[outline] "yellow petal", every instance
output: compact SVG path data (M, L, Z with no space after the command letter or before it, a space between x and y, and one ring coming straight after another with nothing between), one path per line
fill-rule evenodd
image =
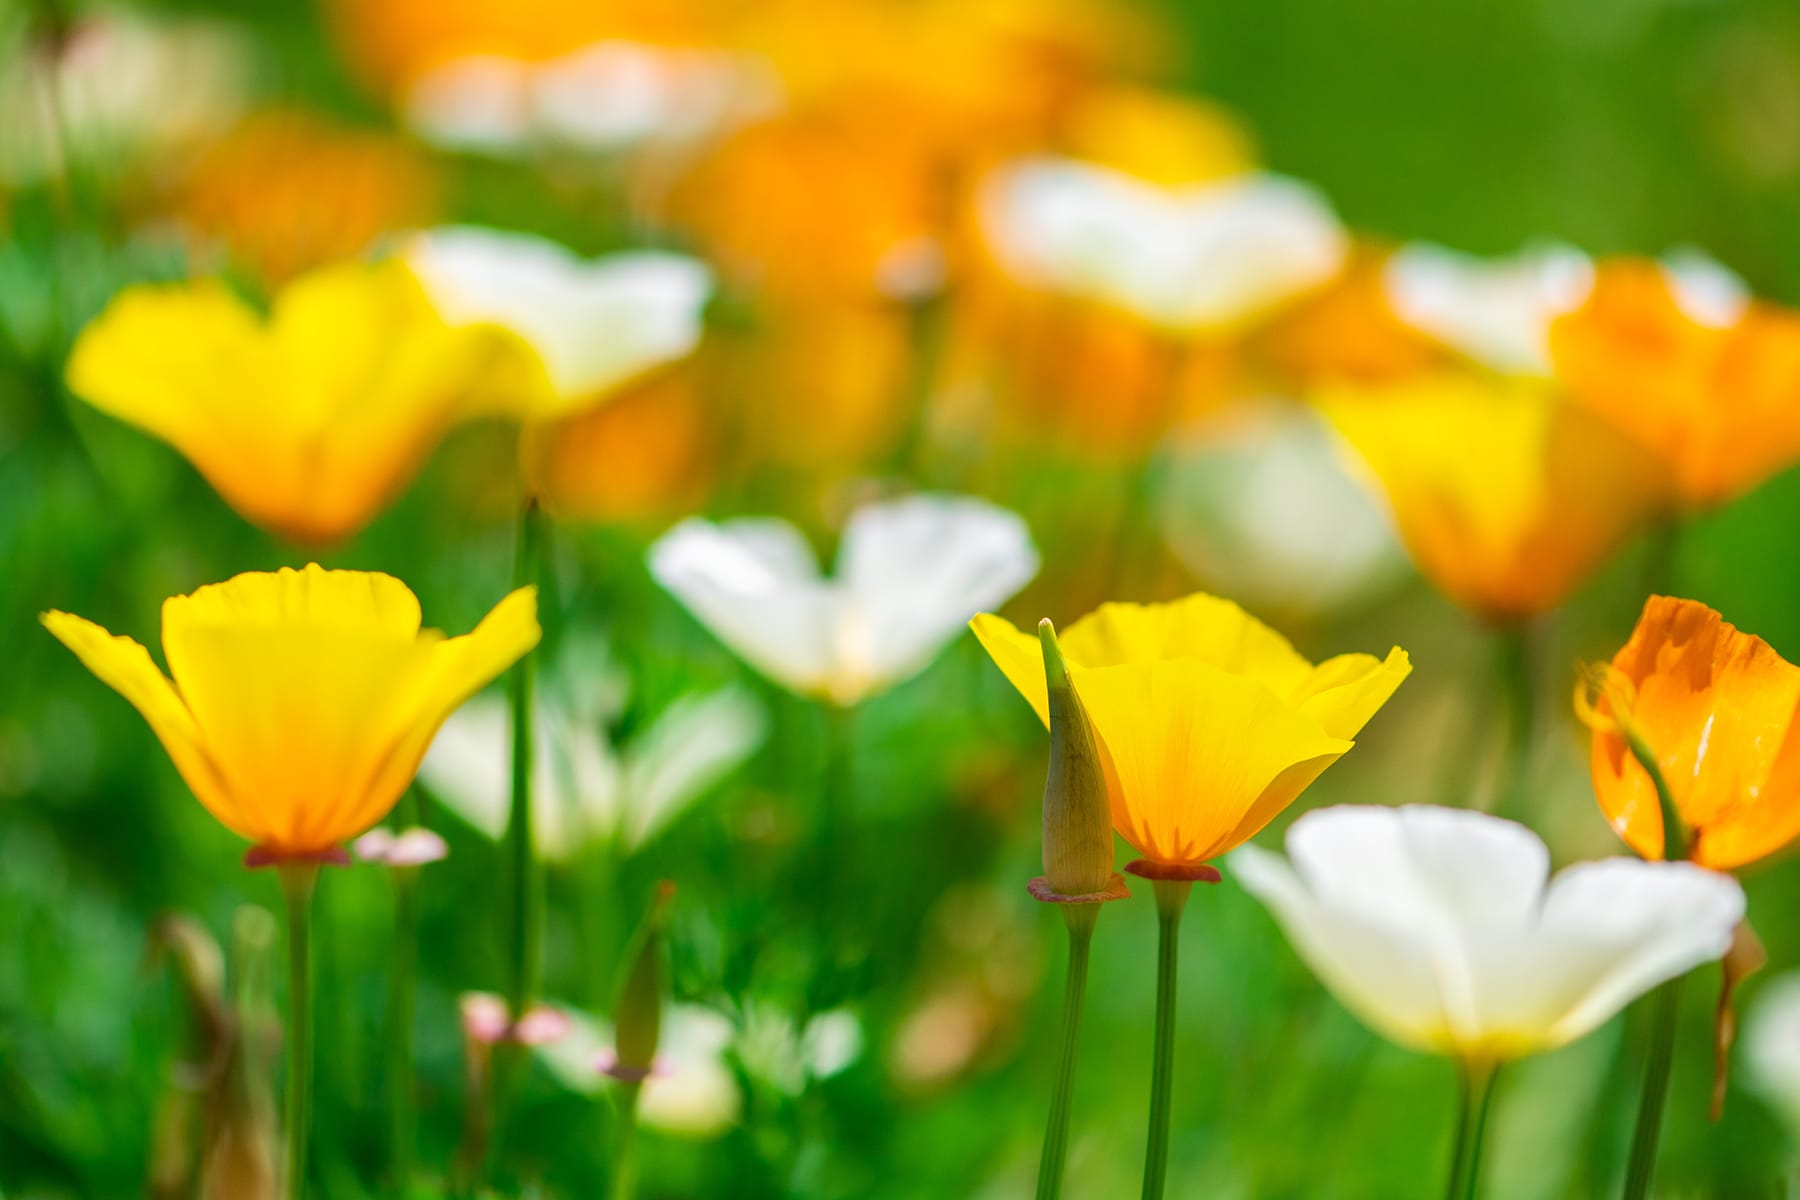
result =
M467 635L435 643L420 675L408 683L387 721L402 732L378 767L358 807L343 815L340 824L353 832L341 836L352 837L380 820L409 785L434 737L451 713L535 647L540 637L535 587L524 587L509 594Z
M1069 662L1074 666L1099 667L1164 659L1194 659L1230 673L1260 680L1279 695L1288 695L1308 677L1313 668L1286 639L1229 601L1201 593L1180 600L1159 604L1107 603L1071 625L1061 639Z
M1483 375L1472 371L1442 371L1417 380L1366 388L1342 387L1329 392L1318 404L1387 500L1398 530L1421 573L1455 601L1488 618L1523 618L1554 607L1623 540L1659 509L1666 495L1667 473L1646 451L1591 414L1564 401L1548 382Z
M1326 766L1350 748L1351 742L1327 735L1314 720L1260 682L1192 659L1131 663L1073 670L1076 687L1108 752L1116 775L1114 825L1148 860L1173 865L1196 865L1230 848L1237 830L1265 797L1284 807Z
M431 737L449 712L536 643L535 594L528 588L506 599L472 635L448 640L434 630L420 631L418 602L404 585L388 576L309 568L246 574L165 604L165 647L175 681L242 817L239 830L272 850L295 852L322 850L355 836L384 815L408 784Z
M488 326L451 330L432 309L416 279L399 263L345 263L304 275L277 296L267 320L216 281L127 288L83 331L71 355L68 376L71 389L98 407L171 444L247 519L282 535L308 542L336 541L364 526L410 478L445 429L494 397L487 396L527 353L512 337Z
M1012 684L1034 709L1045 726L1049 725L1048 696L1040 644L1036 637L1023 633L1005 619L992 614L982 613L970 620L970 627L986 651ZM1068 658L1066 644L1063 652Z
M1353 738L1393 694L1411 671L1410 658L1404 650L1394 646L1384 661L1365 654L1340 655L1317 665L1289 699L1315 720L1325 732L1334 737Z
M421 627L421 611L416 597L402 581L381 573L329 570L311 563L301 570L285 568L273 573L249 572L223 583L204 586L187 595L165 600L162 613L164 642L178 641L190 630L212 626L280 626L298 624L366 630L410 642Z
M41 619L46 628L76 654L86 667L138 709L164 746L180 774L197 797L220 822L244 836L251 836L249 828L205 747L197 723L170 682L155 665L144 647L130 638L114 636L96 624L62 611L45 612Z

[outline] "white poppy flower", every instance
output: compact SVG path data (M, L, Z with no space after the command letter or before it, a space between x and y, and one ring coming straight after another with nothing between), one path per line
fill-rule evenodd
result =
M1591 288L1594 270L1591 260L1578 249L1553 243L1531 246L1511 258L1486 259L1426 243L1413 243L1399 249L1384 266L1383 285L1390 304L1403 320L1478 363L1509 374L1550 375L1548 329L1554 318L1579 306Z
M1510 1059L1560 1046L1587 1033L1654 986L1725 954L1745 907L1737 881L1689 864L1616 859L1575 865L1549 880L1549 853L1540 838L1519 824L1472 811L1420 806L1397 808L1344 806L1300 817L1287 836L1289 859L1249 846L1233 853L1231 865L1246 888L1269 906L1299 953L1347 1008L1395 1042L1476 1062Z
M544 363L559 411L569 411L589 403L650 370L688 355L701 339L703 310L712 292L712 277L705 265L690 257L664 252L627 252L587 261L559 245L528 235L468 227L449 227L418 234L407 243L403 256L445 318L453 324L494 323L513 331L532 346Z
M520 155L544 144L595 154L615 154L644 148L689 146L780 108L780 81L770 65L754 56L720 49L662 46L626 41L602 41L543 63L480 55L452 59L423 74L410 88L404 104L407 123L426 140L442 147L503 157Z
M1407 562L1385 510L1344 467L1341 451L1322 417L1306 406L1260 403L1223 410L1177 434L1168 449L1168 468L1160 503L1162 534L1175 555L1216 594L1232 596L1249 607L1308 614L1328 613L1365 600L1405 577Z
M547 860L566 863L597 842L614 839L628 852L642 847L760 746L766 734L766 717L754 699L738 687L677 699L624 747L616 749L602 737L603 715L557 702L548 686L539 689L533 750L533 835L539 854ZM443 724L419 770L422 782L445 805L485 836L496 840L504 833L510 807L510 717L505 699L494 692L475 697Z
M1308 185L1272 174L1248 173L1217 182L1172 188L1160 186L1108 168L1071 159L1031 158L1001 169L986 182L982 197L982 222L988 239L1004 268L1029 285L1121 307L1159 326L1181 331L1216 330L1238 325L1332 279L1345 261L1349 239L1322 195Z
M923 494L866 506L852 514L842 536L835 577L823 578L813 551L798 528L776 518L739 519L716 524L695 517L672 529L650 549L651 573L726 645L773 681L801 693L849 705L920 673L976 612L998 607L1036 574L1038 557L1022 518L1011 512L974 498Z
M200 20L150 20L133 13L95 6L72 23L68 38L52 51L40 43L15 36L5 7L0 7L0 143L0 182L24 187L43 180L66 168L65 158L108 174L141 162L156 164L227 130L247 106L255 69L255 47L230 25Z
M1755 1002L1746 1019L1741 1044L1745 1082L1762 1096L1787 1123L1793 1136L1800 1141L1800 971L1791 971L1766 982L1756 992Z

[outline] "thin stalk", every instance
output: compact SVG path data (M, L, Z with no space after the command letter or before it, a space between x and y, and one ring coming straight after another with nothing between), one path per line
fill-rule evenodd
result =
M512 1022L522 1020L535 1000L541 943L542 895L533 830L532 781L536 650L525 655L512 669L508 681L511 739L511 790L506 846L510 892L506 909L508 954L505 996ZM515 588L538 583L543 573L545 530L538 502L532 497L522 508L518 527L513 580ZM490 1082L489 1161L505 1132L505 1106L522 1055L516 1042L509 1039L497 1046Z
M1495 663L1498 689L1505 698L1506 738L1493 798L1492 808L1503 811L1511 807L1526 781L1535 722L1535 688L1530 629L1526 624L1514 622L1496 628Z
M280 867L280 879L286 903L289 987L286 1033L287 1054L285 1192L287 1200L303 1200L305 1195L312 1073L312 986L310 928L311 906L319 869L316 864L291 864Z
M613 1165L611 1200L632 1200L636 1193L637 1161L637 1108L642 1085L637 1082L625 1082L620 1085L617 1119L618 1125Z
M1497 1064L1482 1062L1464 1062L1459 1064L1459 1117L1450 1175L1445 1195L1447 1200L1472 1200L1477 1195L1482 1151L1495 1082L1498 1072Z
M835 984L833 977L837 963L839 862L843 855L844 830L853 802L854 746L856 707L828 703L822 708L826 719L826 742L816 847L811 867L815 890L815 910L818 922L816 951L818 958L808 996L809 1014L831 1006Z
M1084 1004L1091 938L1100 906L1096 904L1059 904L1066 922L1069 938L1069 953L1057 1074L1040 1162L1036 1200L1056 1200L1060 1196L1065 1163L1079 1034Z
M1641 1200L1648 1195L1654 1169L1673 1056L1674 1037L1679 1009L1681 978L1677 977L1661 985L1655 992L1650 1054L1631 1145L1623 1194L1626 1200Z
M389 1146L391 1183L401 1197L411 1195L416 1127L413 1034L416 990L418 919L417 889L419 868L405 866L392 869L395 905L395 930L391 961L387 1021Z
M1147 1200L1161 1200L1165 1189L1170 1128L1180 920L1193 884L1183 880L1154 880L1153 884L1158 912L1159 936L1155 1040L1149 1123L1142 1196Z
M1686 522L1679 512L1668 515L1651 527L1647 536L1648 543L1644 563L1643 590L1645 594L1668 594L1674 591L1677 577L1680 548Z

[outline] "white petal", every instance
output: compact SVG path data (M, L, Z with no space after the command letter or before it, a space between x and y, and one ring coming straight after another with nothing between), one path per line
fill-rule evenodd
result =
M530 110L531 68L520 60L491 56L472 56L452 60L429 70L414 83L406 99L406 122L426 141L445 148L508 156L527 149L532 136Z
M721 641L772 680L807 695L829 690L834 662L830 643L840 607L836 592L820 579L812 550L798 530L777 518L740 519L717 525L697 518L679 524L650 548L651 574Z
M1745 1081L1776 1108L1796 1135L1800 1135L1800 971L1790 971L1767 981L1757 991L1746 1019L1741 1045Z
M861 508L850 519L842 537L836 579L848 594L847 619L839 628L835 649L840 677L848 687L865 692L896 683L922 670L976 613L999 607L1035 575L1040 562L1023 519L1013 512L974 498L923 494Z
M1450 1048L1451 1034L1430 949L1401 929L1370 920L1353 908L1336 906L1313 895L1284 858L1248 844L1229 855L1229 874L1271 910L1298 954L1345 1007L1391 1040L1420 1049L1442 1052Z
M1305 406L1258 403L1230 408L1176 435L1158 517L1165 541L1210 592L1230 596L1253 609L1322 614L1363 602L1404 577L1408 568L1386 511L1346 469L1335 439L1318 414Z
M687 695L672 703L629 748L623 791L628 810L624 816L624 840L632 849L645 844L710 787L745 760L763 741L767 732L767 718L758 702L744 690L734 687L704 695Z
M1743 316L1751 301L1751 291L1742 278L1730 269L1697 248L1684 246L1669 251L1660 259L1664 273L1675 293L1677 302L1690 318L1701 324L1722 329L1733 327Z
M1556 1043L1582 1035L1658 984L1723 957L1746 908L1742 888L1732 877L1685 863L1644 862L1623 858L1574 866L1559 874L1550 887L1537 933L1541 953L1533 977L1544 987L1554 987L1559 971L1587 983L1578 999L1567 1008L1555 1028Z
M1615 860L1572 867L1544 888L1547 854L1540 840L1519 825L1473 812L1422 807L1391 810L1345 807L1308 814L1289 831L1293 869L1280 869L1252 854L1246 883L1276 909L1300 951L1349 1006L1386 1031L1411 1029L1404 1003L1441 998L1447 1049L1467 1055L1515 1057L1560 1045L1586 1033L1654 985L1722 955L1743 912L1742 891L1733 879L1689 865ZM1388 984L1421 953L1428 962L1426 983L1412 975Z
M982 195L982 225L1004 266L1033 285L1121 306L1152 322L1178 329L1218 328L1241 322L1330 279L1343 266L1348 238L1320 194L1304 184L1273 175L1247 174L1219 183L1179 189L1161 188L1116 171L1072 160L1036 157L1005 168L989 179Z
M1384 283L1390 303L1403 319L1461 353L1501 372L1549 375L1548 327L1555 317L1580 305L1592 284L1593 268L1588 257L1572 247L1552 243L1528 248L1512 258L1485 259L1425 243L1413 243L1396 252L1385 266Z
M419 778L442 803L484 836L498 840L504 833L509 819L511 799L511 722L507 700L497 692L485 692L467 703L444 722L420 766ZM547 699L538 698L533 754L533 840L540 854L553 861L566 861L603 830L584 820L584 814L595 807L594 794L616 786L616 767L594 728L575 724Z
M678 142L698 138L779 108L779 85L770 68L754 59L734 53L606 40L545 64L539 71L533 101L538 124L546 133L587 150L616 151L647 141Z
M703 309L713 289L710 273L698 260L665 252L632 252L586 261L559 245L527 235L467 227L449 227L415 236L406 248L405 257L447 319L454 323L492 322L508 328L532 345L544 362L556 393L571 405L597 399L648 370L686 356L700 341Z

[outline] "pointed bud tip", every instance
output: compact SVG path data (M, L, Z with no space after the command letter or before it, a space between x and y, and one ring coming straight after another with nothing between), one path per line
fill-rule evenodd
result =
M1053 690L1071 683L1066 661L1062 654L1053 623L1049 618L1043 618L1038 627L1040 644L1045 666L1047 686Z

